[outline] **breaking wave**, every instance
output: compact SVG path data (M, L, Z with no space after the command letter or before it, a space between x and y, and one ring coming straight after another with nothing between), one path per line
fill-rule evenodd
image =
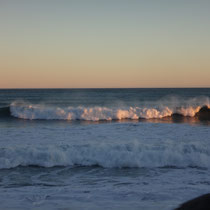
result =
M186 117L194 117L203 116L208 118L206 119L210 119L210 104L204 104L193 106L171 107L166 106L162 106L158 108L144 107L130 107L126 108L122 107L113 108L103 107L81 107L83 106L75 107L68 107L64 108L56 107L52 107L45 105L35 104L31 104L23 102L13 102L10 106L10 111L12 116L17 118L35 120L35 119L52 120L86 120L90 121L111 120L134 119L151 119L169 117L175 115L180 115ZM3 110L8 111L9 110Z
M199 142L187 143L169 142L166 144L161 145L143 144L135 142L127 144L109 144L101 143L97 144L75 145L46 146L34 147L31 146L0 148L0 169L11 168L19 166L28 166L32 165L44 167L65 166L95 166L95 165L107 168L111 168L118 167L116 168L129 167L199 167L210 168L210 148L206 145L202 144Z

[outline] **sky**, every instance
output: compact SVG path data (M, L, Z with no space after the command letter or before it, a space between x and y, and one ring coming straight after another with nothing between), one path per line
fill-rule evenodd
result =
M165 87L210 87L210 0L204 0L127 0L0 0L0 88L120 88Z

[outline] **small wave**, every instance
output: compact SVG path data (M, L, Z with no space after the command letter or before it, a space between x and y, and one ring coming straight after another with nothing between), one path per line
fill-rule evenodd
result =
M130 119L134 120L139 119L159 119L176 115L180 115L186 117L207 117L207 119L210 119L210 106L191 106L174 108L165 106L160 108L150 108L144 107L146 108L136 107L123 108L117 107L118 108L97 107L81 107L83 106L75 107L69 107L63 108L46 106L46 105L22 103L18 102L13 102L10 106L10 111L12 116L23 119L28 119L33 120L37 119L50 120L88 120L86 121L115 120ZM198 114L201 110L203 114Z
M73 166L77 165L84 166L94 166L96 165L107 168L138 167L168 167L166 166L175 167L199 167L210 168L210 148L207 146L199 142L189 143L181 143L171 142L161 145L152 145L133 142L135 143L123 144L109 144L101 143L97 144L75 145L68 145L35 147L29 146L22 147L0 148L0 169L9 168L20 166L28 166L32 165L45 167L64 166Z

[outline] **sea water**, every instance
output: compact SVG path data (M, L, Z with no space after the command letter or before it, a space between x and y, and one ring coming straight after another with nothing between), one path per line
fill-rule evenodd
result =
M196 116L202 106L210 107L210 89L201 89L32 89L0 90L0 209L120 209L157 209L168 210L177 207L180 203L210 191L210 120L199 120ZM175 113L178 117L172 118Z

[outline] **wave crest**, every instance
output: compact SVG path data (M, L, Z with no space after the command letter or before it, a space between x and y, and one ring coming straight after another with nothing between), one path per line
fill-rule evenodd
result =
M53 107L37 104L30 104L23 102L13 102L10 106L11 115L18 118L34 120L34 119L57 120L86 120L90 121L111 120L134 119L140 119L142 118L147 119L162 118L170 116L174 114L179 114L183 116L194 117L200 110L202 106L192 106L175 108L167 107L167 106L159 108L146 108L148 107L143 108L137 107L121 108L93 107L81 107L83 106L75 107L69 107L63 108L57 107ZM210 108L210 106L207 107Z
M123 144L107 144L103 143L80 145L69 145L34 147L30 146L22 147L0 148L0 168L11 168L19 166L28 166L33 165L45 167L64 166L73 166L77 165L84 166L92 166L96 165L107 168L120 167L165 167L169 166L180 167L203 167L210 168L210 148L205 145L198 142L188 143L165 142L168 144L156 145L143 144L136 142Z

